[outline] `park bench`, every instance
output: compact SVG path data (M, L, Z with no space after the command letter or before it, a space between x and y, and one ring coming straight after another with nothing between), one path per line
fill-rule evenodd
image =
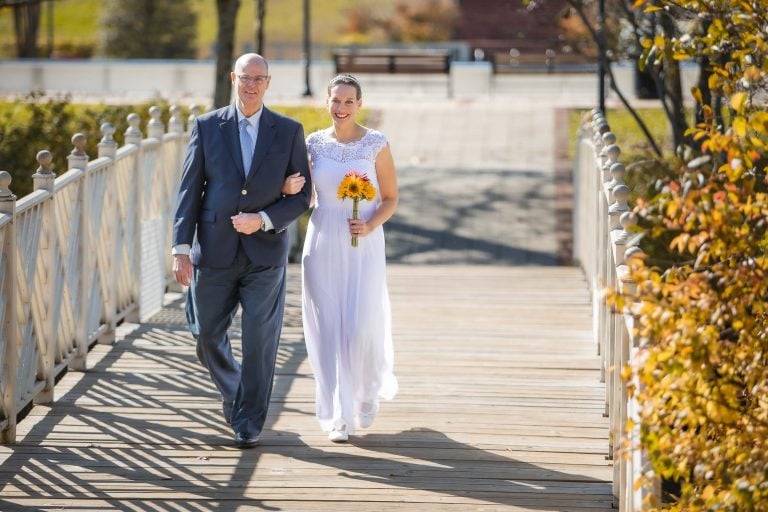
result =
M337 49L332 53L337 74L409 74L442 74L446 76L448 97L452 96L450 73L451 52L442 50L418 49Z
M514 73L548 73L589 72L596 70L596 63L590 61L582 55L568 54L559 54L551 50L539 53L501 52L494 52L490 60L495 74Z

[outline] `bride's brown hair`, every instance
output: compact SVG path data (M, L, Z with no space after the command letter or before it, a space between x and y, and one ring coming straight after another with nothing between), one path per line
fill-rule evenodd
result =
M360 100L362 96L362 91L361 86L358 80L354 76L347 74L340 74L333 78L329 83L327 88L328 96L330 96L332 87L343 84L344 85L349 85L355 88L356 92L356 99Z

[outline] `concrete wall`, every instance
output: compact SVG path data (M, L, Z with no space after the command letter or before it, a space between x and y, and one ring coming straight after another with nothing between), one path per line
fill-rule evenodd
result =
M172 101L191 98L211 99L214 91L215 63L211 61L176 60L172 61L146 60L0 60L0 94L23 94L37 89L50 94L69 93L75 96L102 96L117 101L122 100L129 101L162 98ZM305 90L303 66L296 62L271 62L270 66L271 82L269 94L274 97L300 97ZM332 63L313 63L310 80L313 90L321 89L332 77Z
M169 101L210 102L213 94L215 65L213 61L101 60L0 60L0 95L24 94L34 90L41 90L49 94L68 93L76 97L104 98L109 101L133 101L163 98ZM445 98L452 92L453 98L492 98L514 100L535 97L546 98L553 102L577 106L593 106L597 101L597 81L594 73L539 74L529 73L493 75L489 62L471 62L457 61L452 64L450 75L361 75L365 97L399 100ZM275 61L270 63L271 83L267 99L299 99L305 90L303 65L298 61ZM329 61L312 62L310 77L311 90L316 98L324 98L326 85L334 74L333 64ZM634 97L634 71L631 65L614 65L617 84L628 98ZM696 81L697 67L683 67L683 90L687 92ZM608 90L608 99L615 99L614 94Z

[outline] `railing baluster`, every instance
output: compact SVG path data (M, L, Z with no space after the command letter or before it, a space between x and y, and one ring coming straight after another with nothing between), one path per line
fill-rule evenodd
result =
M134 231L129 238L132 254L130 258L134 265L131 270L132 280L132 298L136 306L126 318L129 322L139 322L140 316L141 285L142 281L141 248L141 231L143 195L141 164L143 152L141 148L143 135L140 129L141 118L138 114L132 113L127 116L128 127L124 135L125 145L134 145L137 149L137 155L134 159L131 171L130 185L133 189L132 193L133 201L135 206L132 210Z
M84 150L86 139L85 135L78 133L71 138L74 148L67 158L69 169L79 169L83 171L78 192L79 215L78 230L78 248L80 264L78 271L78 299L77 303L78 309L75 313L77 320L77 330L75 354L69 365L72 370L86 371L89 336L89 312L91 281L94 267L93 256L90 246L90 179L87 171L88 157Z
M105 209L99 224L104 225L108 228L98 235L97 244L106 246L106 251L109 255L109 267L105 270L107 283L103 297L105 302L104 306L105 316L104 320L107 325L107 331L99 337L99 343L106 344L113 344L115 340L115 333L117 325L117 310L119 267L121 253L119 213L117 173L115 162L117 144L113 137L116 128L111 123L104 123L99 127L103 137L98 144L98 158L106 157L111 159L111 169L106 170Z
M184 124L182 119L180 116L181 112L181 108L176 105L172 105L169 110L171 114L169 121L168 128L168 133L176 133L180 134L184 132Z
M16 417L17 413L16 392L16 386L19 363L19 348L21 340L17 318L16 263L16 243L15 222L16 196L10 191L11 175L4 170L0 174L0 214L9 215L10 219L2 228L4 232L2 247L2 277L2 290L5 300L2 323L4 337L2 354L3 358L0 374L0 385L2 393L3 426L0 430L0 443L16 443Z
M54 395L54 372L56 345L57 307L54 303L55 286L54 269L54 246L56 242L54 195L54 185L56 176L52 169L52 155L47 149L37 153L37 159L39 166L36 173L32 176L35 190L43 190L49 194L49 198L41 205L41 233L38 260L36 266L35 274L40 274L40 289L35 292L42 304L40 324L44 327L37 334L42 366L41 371L45 386L41 392L36 395L34 403L52 403Z
M162 140L165 128L160 118L162 113L161 109L156 106L152 106L149 110L150 118L147 129L148 131L148 137L157 139Z

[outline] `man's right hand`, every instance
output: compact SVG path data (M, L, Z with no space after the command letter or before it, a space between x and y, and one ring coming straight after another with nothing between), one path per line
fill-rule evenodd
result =
M185 254L178 254L174 256L173 271L176 282L185 286L189 286L193 273L193 267L189 255Z

